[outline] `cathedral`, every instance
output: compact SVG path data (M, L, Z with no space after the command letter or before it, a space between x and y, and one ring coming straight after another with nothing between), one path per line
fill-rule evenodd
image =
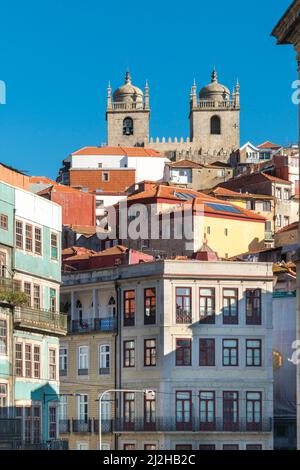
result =
M125 83L114 91L113 96L110 84L108 84L106 117L107 123L107 146L137 146L150 147L163 153L172 160L188 159L199 163L206 164L217 161L227 162L232 154L240 148L240 87L238 81L232 93L227 87L218 82L217 71L213 70L210 83L201 89L198 96L195 81L191 89L189 103L190 136L186 139L181 138L155 139L149 137L150 108L149 93L149 87L147 81L143 91L132 84L130 72L126 72Z

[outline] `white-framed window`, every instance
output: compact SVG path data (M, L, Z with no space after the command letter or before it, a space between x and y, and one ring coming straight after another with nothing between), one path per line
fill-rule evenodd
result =
M64 395L61 395L59 399L58 412L58 416L60 421L62 421L67 420L68 414L68 397Z
M57 353L56 349L51 347L48 351L49 373L49 380L57 380L57 359L56 357Z
M89 450L89 444L85 442L77 442L77 443L76 447L78 451L85 451Z
M2 251L0 251L0 277L4 278L7 277L7 259L6 252Z
M7 320L2 318L0 320L0 355L7 355L7 343L8 343L7 339L8 335L7 328Z
M100 345L99 348L99 374L101 375L110 374L111 351L110 345L105 344L107 345Z
M101 416L103 424L104 428L106 423L111 420L112 410L112 400L111 393L107 393L103 398L101 402Z
M7 417L8 407L8 385L5 383L0 383L0 419L1 417L3 418Z
M86 423L88 422L88 395L84 394L80 394L77 398L78 402L78 419Z
M89 347L87 346L79 346L78 351L78 374L81 375L87 375L89 367Z
M108 443L102 443L101 448L101 450L106 451L110 450L110 444Z
M68 349L65 347L60 347L59 352L59 372L60 376L65 376L67 375L68 363Z
M276 227L281 227L281 216L282 215L278 214L276 216Z

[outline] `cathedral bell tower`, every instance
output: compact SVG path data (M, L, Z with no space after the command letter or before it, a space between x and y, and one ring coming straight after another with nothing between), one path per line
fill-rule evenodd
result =
M130 73L126 72L124 85L116 89L112 98L110 83L108 84L107 95L107 107L106 111L107 129L107 146L146 146L149 139L149 120L150 116L149 97L149 89L147 81L146 83L144 93L137 87L132 85Z

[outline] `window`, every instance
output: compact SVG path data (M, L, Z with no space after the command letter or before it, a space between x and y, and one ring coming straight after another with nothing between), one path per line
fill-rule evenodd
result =
M33 366L34 378L40 378L40 371L41 365L40 361L41 359L40 350L40 346L34 345L33 350Z
M216 448L215 444L200 444L199 446L199 450L202 451L214 451Z
M0 217L0 228L4 230L8 230L8 216L4 214L1 214Z
M3 319L0 319L0 355L7 355L7 321Z
M84 423L87 423L88 421L88 395L84 394L78 396L78 419Z
M57 234L53 233L51 233L51 259L53 260L57 260L58 258L58 238Z
M5 278L7 274L6 273L7 268L6 253L4 252L0 252L0 277Z
M223 366L238 366L238 340L236 339L230 339L226 340L223 340Z
M124 406L123 410L124 424L126 429L134 429L135 415L135 394L131 392L125 392L124 395L124 401L123 406Z
M39 255L42 255L42 233L41 228L37 227L34 228L35 244L35 253Z
M134 451L135 449L135 444L133 443L125 443L123 446L123 450L128 451Z
M272 211L271 210L271 201L263 201L263 211L268 212Z
M200 391L199 395L200 405L200 430L215 430L215 391Z
M262 320L261 309L261 289L247 289L246 292L246 324L249 325L260 325Z
M20 221L16 220L16 224L15 228L16 234L15 232L16 240L16 247L22 249L23 249L23 223Z
M57 380L56 363L56 349L54 349L50 348L49 351L48 358L49 356L49 380Z
M31 283L27 282L24 282L24 292L27 298L27 306L30 307L31 307L31 301L32 303L31 294Z
M246 366L253 367L260 367L262 364L262 349L261 344L262 344L261 340L253 340L247 339L246 342Z
M57 410L56 406L50 405L49 408L49 439L56 439L57 437Z
M124 291L124 326L134 326L135 322L135 291L133 290L127 290L129 291Z
M239 396L238 392L234 391L224 391L223 394L223 430L228 431L238 429L239 419L239 406L238 399L239 401Z
M102 175L102 181L105 182L109 182L110 178L110 173L108 172L103 172Z
M261 392L246 392L246 399L247 421L247 430L255 430L260 431L262 426L262 396Z
M56 312L56 307L57 303L56 301L57 297L56 290L52 288L50 288L50 311L54 313Z
M149 451L155 451L157 448L156 444L144 444L144 450Z
M215 324L215 288L199 288L199 307L200 323L207 324Z
M135 343L132 339L131 341L124 341L124 353L123 351L124 356L123 360L124 360L123 364L124 368L128 368L135 367Z
M192 395L190 391L184 391L180 392L176 392L176 426L177 430L186 431L192 429L192 411L191 407L192 403L191 398Z
M89 450L89 443L85 442L87 443L84 442L80 443L82 442L78 442L77 445L77 450L81 451L85 451Z
M221 120L219 116L213 116L211 119L211 134L214 135L220 135L221 133Z
M32 345L30 344L25 344L25 377L32 377Z
M276 187L275 192L276 197L277 199L281 199L282 197L282 191L280 187Z
M156 289L154 288L146 288L148 289L144 289L144 323L145 325L150 324L155 324L156 322Z
M285 200L289 200L290 194L290 193L289 189L284 189L283 194L283 199Z
M238 289L223 289L223 323L226 324L238 324Z
M192 343L191 339L176 339L176 366L191 366L192 360Z
M156 339L147 339L145 340L144 341L144 366L148 367L155 366L156 366Z
M262 445L260 444L247 444L246 446L246 450L249 451L253 451L251 450L255 451L258 450L258 451L262 450Z
M23 376L23 350L22 343L16 343L15 348L15 368L16 376Z
M111 317L115 317L116 313L116 303L114 297L110 297L108 304L108 308L109 314Z
M25 442L28 443L39 444L41 437L41 410L39 405L35 405L31 407L25 407L22 414L22 408L17 408L18 416L21 420L23 415L24 423L24 432Z
M281 227L281 216L280 214L276 214L276 227Z
M176 323L182 324L191 323L192 319L191 317L192 313L191 300L191 288L186 288L178 287L180 288L176 288Z
M39 443L41 438L41 411L40 406L33 406L32 411L33 417L32 422L33 420L33 443Z
M239 449L239 445L237 444L224 444L223 446L223 450L228 451L238 451Z
M156 399L155 394L151 393L147 393L145 394L144 395L144 424L145 430L155 430L156 416Z
M210 367L215 366L215 339L199 339L199 365L202 367Z
M31 252L33 251L33 229L32 225L28 224L25 224L25 250Z
M0 418L5 418L9 416L7 416L8 406L8 401L7 388L7 384L1 383L0 384Z
M227 236L228 236L228 228L225 228L224 231L224 235Z
M33 297L33 301L34 309L35 309L39 310L41 306L40 291L40 286L38 285L34 285L33 288L34 295Z
M110 345L100 345L99 348L99 374L101 375L105 375L110 374Z
M175 450L180 451L186 450L191 451L192 449L192 445L186 444L178 444L175 446Z
M78 351L78 375L88 375L89 363L89 347L87 346L79 346Z
M127 135L128 136L133 135L134 128L133 127L133 122L132 118L128 117L126 117L123 122L123 135Z
M289 225L290 221L290 218L288 216L284 216L283 225L284 226L285 226Z
M67 348L63 347L62 346L59 350L59 375L61 376L65 376L67 375L68 363L68 352Z

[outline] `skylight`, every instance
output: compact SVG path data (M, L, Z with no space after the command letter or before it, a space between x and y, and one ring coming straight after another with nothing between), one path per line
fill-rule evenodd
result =
M195 199L196 197L196 195L190 193L186 193L178 192L174 191L174 196L180 199L185 200Z
M217 211L224 212L234 213L241 214L242 212L237 208L232 206L220 204L214 203L207 203L207 207L208 206Z

